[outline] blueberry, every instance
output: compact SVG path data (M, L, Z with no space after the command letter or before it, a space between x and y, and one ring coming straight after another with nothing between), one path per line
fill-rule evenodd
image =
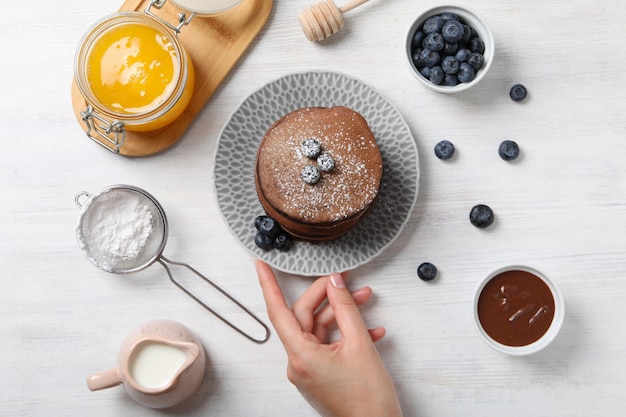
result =
M418 68L422 66L420 59L420 56L423 50L424 49L420 47L415 49L412 56L412 60L417 69Z
M445 55L454 55L458 52L459 48L459 44L456 42L445 42L442 52Z
M481 53L475 52L469 56L469 57L467 62L477 71L481 68L484 62L484 57Z
M321 144L317 139L313 138L307 138L302 142L301 146L301 150L302 154L309 158L316 158L320 154L321 150Z
M271 246L276 249L284 251L288 250L291 246L292 245L292 241L291 237L287 234L283 232L284 233L279 233L272 241Z
M429 78L429 80L433 83L438 85L441 84L444 78L444 73L443 69L439 66L435 66L430 69Z
M263 216L263 219L260 220L258 229L261 234L268 236L271 238L275 237L282 229L277 221L271 217L267 216Z
M321 179L321 175L320 172L317 167L310 165L306 165L301 171L301 176L304 181L308 184L316 184Z
M439 64L440 60L440 56L438 52L431 50L427 48L422 50L419 56L419 66L424 67L431 67Z
M478 34L474 27L468 25L470 32L470 40L478 37Z
M465 62L464 62L460 64L458 74L457 72L457 77L460 83L467 83L471 82L474 78L475 74L475 70L474 69L469 63Z
M414 35L412 40L412 44L413 48L421 47L423 41L426 36L426 35L423 31L417 30Z
M454 74L445 74L444 78L442 82L442 85L451 87L457 85L458 83L458 79L456 75Z
M524 100L527 96L527 90L524 85L520 84L516 84L511 88L510 93L510 98L514 101L518 102Z
M458 72L460 64L458 60L453 56L447 56L443 59L441 67L443 71L447 74L455 74Z
M463 25L464 31L463 35L460 41L463 44L467 44L470 40L472 36L472 28L468 25L465 24Z
M272 246L273 238L260 232L258 232L255 236L254 243L260 248L264 250L269 250L271 249L273 245Z
M444 39L449 42L456 42L463 38L464 32L464 27L459 21L451 20L444 24L442 28L441 33Z
M483 54L485 50L485 45L483 41L479 38L475 37L470 40L469 45L469 49L473 52L477 52Z
M447 140L444 140L437 143L434 148L434 152L438 159L445 160L449 159L453 156L455 149L454 144Z
M442 19L444 23L450 21L459 21L459 16L454 13L449 12L445 12L439 15L441 19Z
M333 170L335 165L334 161L331 156L326 153L321 153L317 158L317 162L319 170L323 172L329 172Z
M417 270L418 277L425 281L430 281L437 277L437 269L435 265L429 262L425 262L420 264Z
M459 50L455 55L456 58L460 63L465 62L468 60L472 52L468 49L464 48L460 49Z
M422 67L419 71L422 76L428 79L430 75L430 68L432 67Z
M485 228L489 226L493 223L494 219L494 214L492 210L489 206L482 204L478 204L473 207L470 212L469 217L471 223L475 226L479 228Z
M501 142L498 149L498 153L501 158L506 161L510 161L516 159L519 155L519 148L518 144L514 141L510 140L506 140Z
M257 231L260 231L260 227L261 223L269 216L263 215L259 215L261 216L257 216L254 220L254 225Z
M432 51L441 51L444 47L444 41L443 36L439 33L431 33L423 40L423 47Z
M439 15L431 17L430 18L426 20L423 26L423 32L426 34L440 32L444 24L443 20Z

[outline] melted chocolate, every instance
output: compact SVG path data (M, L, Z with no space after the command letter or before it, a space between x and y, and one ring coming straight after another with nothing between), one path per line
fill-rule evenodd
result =
M487 334L499 343L510 346L523 346L535 342L545 334L553 320L555 308L554 298L548 285L540 278L530 272L517 270L503 272L497 275L488 282L481 292L478 302L478 315L481 325Z

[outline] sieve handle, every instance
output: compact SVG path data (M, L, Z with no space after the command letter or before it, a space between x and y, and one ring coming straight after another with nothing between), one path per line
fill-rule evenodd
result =
M188 264L180 262L172 261L160 255L158 262L164 267L171 281L179 288L203 307L236 331L253 342L261 344L265 342L269 339L270 331L267 325L265 324L255 315L248 309L219 286ZM263 327L265 333L262 339L258 339L250 335L235 325L205 303L199 298L175 279L168 264L185 267L203 280L228 299L251 317Z

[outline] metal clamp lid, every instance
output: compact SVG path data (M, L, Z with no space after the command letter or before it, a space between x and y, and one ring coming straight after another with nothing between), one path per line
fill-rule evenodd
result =
M121 147L124 143L125 137L125 131L123 122L117 120L109 121L98 114L91 105L88 105L86 109L80 112L81 117L87 128L86 133L88 137L100 145L112 152L118 154Z
M167 3L167 0L151 0L144 12L169 28L174 31L176 37L180 32L182 27L189 24L196 14L194 11L187 19L187 14L181 11L178 15L178 24L174 25L152 12L151 13L151 8L160 9Z

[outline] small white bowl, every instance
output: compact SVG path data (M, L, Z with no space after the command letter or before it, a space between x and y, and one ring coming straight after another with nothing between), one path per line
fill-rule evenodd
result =
M515 356L521 356L533 354L541 350L547 346L555 339L561 328L564 320L564 301L561 293L556 285L546 276L535 269L524 266L516 265L497 269L483 279L476 288L473 297L473 314L476 327L480 336L489 346L498 351L507 354ZM549 288L554 299L554 315L551 324L545 333L536 341L530 344L522 346L511 346L500 343L490 337L481 324L478 313L478 303L482 292L487 283L497 276L504 272L517 270L531 273L545 282Z
M406 52L409 65L411 71L418 80L426 87L434 91L442 93L455 93L467 90L475 85L482 80L487 73L493 61L495 49L494 39L490 28L480 16L466 8L455 6L439 6L430 9L422 13L414 22L411 26L408 32L406 42ZM420 74L413 63L412 50L412 40L415 33L424 23L429 18L444 13L454 13L466 24L474 28L485 45L484 60L483 66L477 71L473 80L468 83L460 83L455 86L447 86L435 84Z

